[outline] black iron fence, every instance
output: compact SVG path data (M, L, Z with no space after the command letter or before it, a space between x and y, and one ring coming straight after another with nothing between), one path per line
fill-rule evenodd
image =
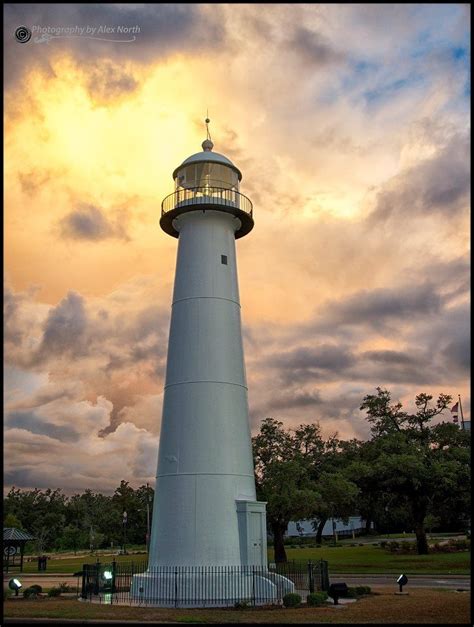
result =
M267 567L259 566L163 566L147 569L146 561L136 562L118 562L87 564L83 566L83 574L81 595L83 599L107 604L156 605L171 607L212 607L233 606L239 603L245 603L249 605L280 604L285 594L289 592L296 592L304 596L311 592L329 589L328 565L327 561L322 560L314 563L291 562L271 564Z
M252 217L253 209L252 203L248 197L235 190L212 186L185 189L181 188L166 197L162 202L162 215L181 206L196 205L214 205L227 206L237 208L243 211Z

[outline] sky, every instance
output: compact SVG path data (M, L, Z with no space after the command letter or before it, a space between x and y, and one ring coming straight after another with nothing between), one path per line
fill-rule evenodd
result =
M177 242L159 229L161 200L173 190L172 171L187 157L201 150L208 109L214 150L229 157L244 174L240 190L254 202L254 231L236 242L251 429L254 435L265 417L281 420L287 428L319 421L324 437L337 433L343 439L370 437L370 425L359 408L364 396L383 386L411 412L418 393L461 395L465 418L470 418L470 237L470 8L464 4L144 4L6 4L4 10L5 191L4 196L4 343L5 377L4 488L61 488L67 495L89 489L110 494L124 478L133 486L154 484ZM23 44L14 38L19 25L31 29L31 39ZM452 421L449 410L440 419Z

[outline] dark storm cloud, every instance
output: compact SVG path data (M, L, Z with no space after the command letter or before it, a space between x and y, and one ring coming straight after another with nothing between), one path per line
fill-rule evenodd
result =
M401 172L384 185L378 194L376 208L369 217L369 224L392 217L411 216L416 215L427 216L438 213L448 217L453 217L459 212L466 209L469 203L470 183L470 143L468 135L456 134L435 155L408 169Z
M448 342L446 346L443 348L442 353L449 363L455 367L463 371L467 374L470 370L471 356L469 337L465 338L461 338Z
M449 304L449 299L464 295L468 295L470 291L470 261L468 257L459 257L448 261L438 262L432 262L428 266L421 268L421 275L425 275L429 273L436 278L437 284L443 292L445 301Z
M340 63L346 59L346 55L331 44L324 36L317 32L302 26L298 26L294 30L293 34L289 42L290 48L299 54L304 61L309 65L315 67L325 66L336 63Z
M6 4L4 10L5 56L5 81L7 87L20 78L27 67L36 65L51 73L50 57L58 52L70 51L79 62L96 62L100 59L130 60L145 63L151 62L172 52L216 48L222 43L223 33L218 5L214 6L212 11L206 9L206 5L180 4L140 4L72 3L68 4ZM139 27L141 31L135 35L136 40L129 43L117 43L109 41L99 41L82 37L53 39L48 43L34 43L35 33L28 43L20 44L14 40L14 32L19 25L30 27L36 26L66 27L107 26L115 29L120 26ZM109 35L110 39L125 38L130 36L113 37Z
M270 369L277 370L280 382L284 388L290 388L295 385L299 386L319 382L339 381L352 382L377 380L381 383L417 383L422 384L439 379L442 374L446 374L439 365L435 354L428 354L425 350L407 351L381 350L355 352L342 344L340 346L306 347L297 348L278 355L263 355L262 363L271 364ZM283 407L302 406L307 402L323 402L318 393L317 399L306 391L302 393L293 391L289 393L294 402L288 401L281 405L280 400L274 400ZM429 371L423 366L429 361L431 365ZM290 398L285 391L285 398Z
M66 354L73 356L83 355L86 349L85 342L86 332L88 321L85 306L84 298L78 293L70 291L57 307L52 308L49 313L44 326L44 332L41 345L39 349L39 357L43 359L50 357L54 358Z
M32 468L17 468L10 470L5 470L4 475L4 481L5 485L14 486L18 488L29 488L33 486L40 488L52 487L49 479L49 484L44 483L42 484L38 482L38 477L34 469L35 464L32 460Z
M284 366L285 368L294 369L299 371L316 370L340 371L350 366L353 362L353 357L348 350L338 346L326 345L322 345L314 348L297 348L287 353L274 355L270 360L271 364L278 367Z
M342 301L331 301L316 319L315 328L337 325L362 325L380 329L387 323L408 321L420 316L424 317L438 314L441 310L443 301L435 287L427 282L423 285L405 286L398 288L380 288L370 291L362 291L352 295Z
M468 379L470 370L470 349L471 309L469 301L455 305L448 306L429 326L411 330L409 337L427 347L430 354L435 354L445 371L446 376L455 372Z
M111 404L106 423L100 427L102 436L112 432L125 420L122 411L125 407L132 409L147 395L159 394L162 390L169 324L169 310L152 305L137 306L133 289L129 292L112 293L104 309L101 303L97 309L81 295L72 291L58 304L36 317L34 324L25 312L30 304L25 294L16 295L7 290L9 334L17 343L9 342L5 346L6 363L28 370L47 369L50 374L50 383L26 398L13 398L9 404L9 410L14 411L36 408L47 415L84 400L94 403L99 396L104 396ZM150 407L145 407L146 416L138 416L138 423L146 421L154 424L150 413L157 411Z
M24 412L12 412L6 415L6 425L9 429L14 428L23 429L35 434L45 435L60 441L66 441L70 442L78 440L80 436L74 429L66 425L58 425L50 423L43 418L32 411Z
M320 393L317 391L315 392L293 392L285 394L279 393L275 395L267 406L267 411L275 409L302 408L323 405L323 400Z
M382 364L391 364L400 365L413 364L415 360L410 356L402 352L390 350L381 350L377 351L368 351L363 353L363 357L368 360L378 362Z
M129 240L124 228L120 221L114 222L108 219L101 209L92 205L82 204L59 221L60 234L63 238L68 239L98 241L109 238L113 238Z

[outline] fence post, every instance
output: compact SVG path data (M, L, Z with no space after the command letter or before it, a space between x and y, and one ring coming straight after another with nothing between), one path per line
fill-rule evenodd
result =
M174 590L175 596L174 600L175 608L177 608L178 604L178 580L177 582L178 575L178 569L179 568L175 567L175 583Z
M97 560L95 567L96 572L95 575L95 579L94 594L99 595L100 589L99 572L100 574L100 563L98 557Z
M87 570L87 565L83 564L82 573L82 581L81 596L82 600L87 598L86 589L86 580L88 569Z
M308 574L309 588L309 592L312 593L314 592L314 586L313 569L313 565L311 561L309 561L308 564Z
M116 564L115 557L112 562L112 580L111 591L112 595L114 595L116 591L116 582L115 584L116 578Z
M320 563L321 585L321 589L327 592L329 589L328 561L320 559Z
M253 582L253 604L255 607L256 603L256 599L255 582L255 565L252 566Z

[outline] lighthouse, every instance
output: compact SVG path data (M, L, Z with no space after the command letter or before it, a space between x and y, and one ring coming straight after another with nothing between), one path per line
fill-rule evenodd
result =
M184 160L173 172L174 191L162 201L160 225L165 233L178 240L160 439L148 567L144 574L134 576L131 591L132 598L164 606L170 584L175 586L179 606L227 605L235 601L236 589L250 596L256 585L270 598L282 584L292 589L291 582L270 572L266 577L267 553L265 503L256 501L256 495L248 410L248 392L244 361L235 241L249 234L254 226L252 201L240 192L241 172L227 157L214 151L206 118L207 138L202 144L202 150ZM177 568L182 576L170 583Z

